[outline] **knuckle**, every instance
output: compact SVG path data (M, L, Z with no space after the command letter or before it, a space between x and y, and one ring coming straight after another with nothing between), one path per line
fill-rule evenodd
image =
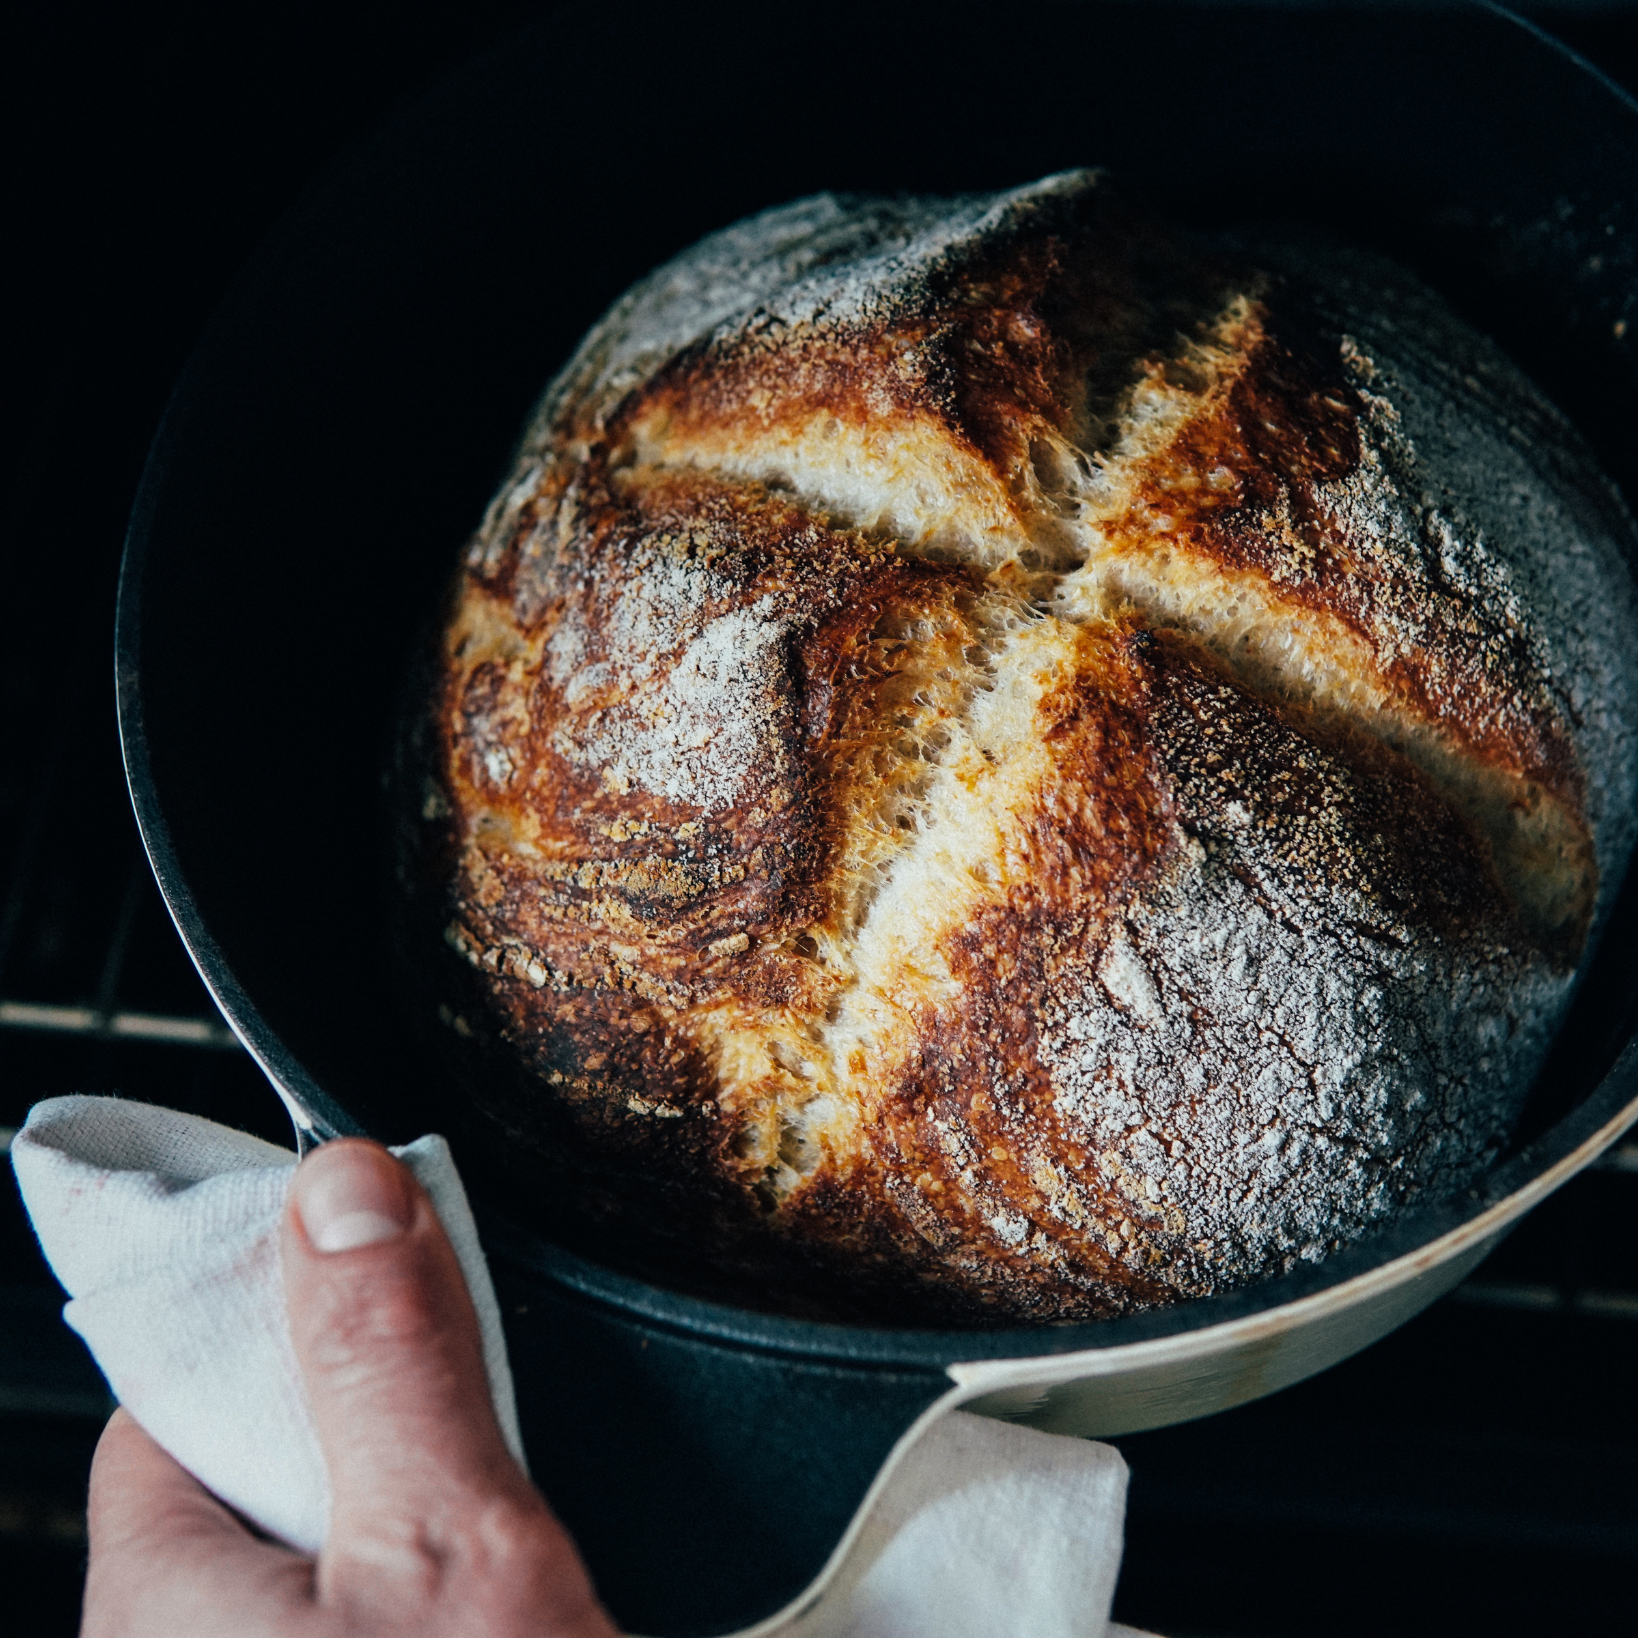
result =
M412 1608L430 1607L443 1590L448 1576L448 1557L424 1529L410 1522L375 1520L368 1528L347 1530L344 1540L327 1546L322 1562L321 1595L325 1602L344 1606L379 1605L385 1599Z
M460 1611L460 1631L473 1622L492 1638L537 1638L542 1632L613 1633L602 1614L573 1546L537 1494L521 1489L513 1493L445 1495L430 1520L374 1521L367 1528L340 1530L343 1541L327 1548L321 1573L325 1601L372 1630L440 1630L439 1622Z
M486 1562L496 1566L514 1566L540 1559L545 1551L544 1520L536 1509L519 1505L509 1500L492 1502L479 1511L475 1534Z
M558 1559L556 1538L543 1508L509 1498L495 1498L476 1505L462 1521L451 1553L471 1575L489 1583L514 1585L533 1581L539 1574L549 1572Z

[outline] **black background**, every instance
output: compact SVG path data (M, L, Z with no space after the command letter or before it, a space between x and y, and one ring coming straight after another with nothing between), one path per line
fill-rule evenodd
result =
M0 762L0 821L9 824L21 801L16 771L35 766L86 699L102 734L84 753L113 765L110 665L113 589L122 529L150 437L190 346L256 240L337 156L476 52L535 14L533 6L472 3L458 8L341 4L318 10L249 7L214 15L39 7L0 26L0 153L4 162L5 323L0 326L0 496L4 755ZM1120 1616L1171 1633L1523 1631L1628 1620L1638 1553L1632 1513L1599 1502L1638 1491L1629 1388L1637 1358L1631 1336L1566 1316L1533 1329L1510 1316L1445 1306L1322 1381L1202 1425L1121 1441L1136 1473ZM67 1630L79 1548L28 1552L0 1542L8 1577L0 1602L41 1630ZM1624 84L1638 84L1638 20L1620 6L1546 9L1545 20ZM700 26L764 30L771 50L799 53L803 30L825 27L825 12L700 10ZM4 1059L6 1112L47 1088ZM640 18L609 7L608 51L619 52ZM666 162L604 147L611 175ZM117 775L98 782L90 802L120 803ZM1497 1512L1499 1491L1539 1503ZM0 1434L20 1447L36 1434L8 1424ZM1448 1481L1435 1495L1419 1483L1426 1468Z

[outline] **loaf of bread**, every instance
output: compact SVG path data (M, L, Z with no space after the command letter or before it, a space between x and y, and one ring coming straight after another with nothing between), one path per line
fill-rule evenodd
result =
M443 1022L475 1054L472 1097L584 1209L745 1273L768 1303L921 1322L1086 1319L1212 1292L1320 1258L1411 1202L1463 1188L1503 1147L1625 866L1635 819L1638 640L1625 509L1565 421L1503 357L1407 274L1369 257L1314 248L1209 244L1151 223L1084 171L983 198L809 198L716 233L633 289L601 320L548 394L463 564L419 724L413 876L444 940Z

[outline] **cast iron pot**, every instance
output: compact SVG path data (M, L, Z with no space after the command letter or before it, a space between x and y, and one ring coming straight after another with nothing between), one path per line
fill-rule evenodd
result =
M453 1131L501 1294L533 1473L579 1541L601 1591L625 1627L680 1638L750 1626L798 1596L830 1560L874 1477L919 1421L956 1403L1078 1434L1115 1434L1205 1415L1287 1385L1369 1344L1459 1281L1523 1212L1595 1156L1638 1114L1637 909L1631 890L1619 905L1512 1150L1468 1196L1418 1210L1329 1261L1238 1293L1104 1324L986 1331L900 1331L808 1323L662 1288L599 1261L594 1247L542 1229L395 1004L382 878L387 826L382 780L401 678L532 401L592 320L628 282L703 233L759 208L821 188L947 192L995 188L1082 163L1101 164L1172 216L1209 228L1272 222L1383 249L1415 268L1511 352L1571 414L1627 493L1638 493L1638 310L1638 106L1540 33L1484 6L1452 15L1015 4L984 9L897 10L626 15L619 33L580 10L553 15L469 68L347 162L262 245L199 346L170 406L142 480L123 568L117 634L121 734L135 807L160 886L204 980L309 1139L356 1132L401 1142L430 1129Z

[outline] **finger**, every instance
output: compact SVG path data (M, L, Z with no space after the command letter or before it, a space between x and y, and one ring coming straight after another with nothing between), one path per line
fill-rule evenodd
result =
M90 1550L81 1638L118 1634L136 1638L186 1633L203 1638L226 1629L230 1611L236 1635L287 1629L287 1616L311 1605L314 1573L311 1561L257 1537L146 1434L124 1410L118 1410L105 1428L93 1460L88 1501Z
M283 1236L285 1280L295 1348L305 1379L332 1487L331 1531L319 1563L319 1601L386 1625L424 1619L440 1598L453 1598L470 1614L481 1604L494 1632L610 1633L571 1542L507 1450L494 1413L475 1314L460 1266L424 1190L404 1167L373 1143L347 1139L323 1145L298 1167Z
M436 1511L451 1492L510 1487L521 1476L504 1445L492 1406L477 1321L460 1267L429 1200L408 1170L375 1144L345 1139L319 1147L298 1168L285 1225L285 1281L295 1349L304 1374L332 1486L333 1525L382 1509L422 1516Z

